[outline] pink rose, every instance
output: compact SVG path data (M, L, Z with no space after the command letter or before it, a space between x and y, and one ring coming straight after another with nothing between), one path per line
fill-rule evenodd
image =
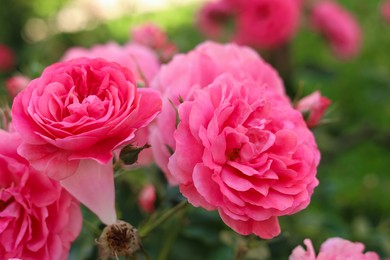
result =
M383 17L389 24L390 22L390 1L383 1L383 2L380 6L380 10Z
M334 237L327 240L321 245L320 252L316 258L315 253L312 243L309 238L303 241L307 248L306 252L301 245L295 248L289 258L289 260L334 260L338 259L349 260L379 260L379 256L375 252L371 252L363 253L364 249L364 244L357 242L352 242L338 237Z
M296 109L300 111L304 114L308 114L307 123L308 127L313 127L319 124L324 114L331 103L331 101L327 98L321 95L320 91L316 91L311 94L299 100L296 106Z
M348 59L357 55L360 49L361 41L361 31L356 20L349 12L333 1L322 1L314 5L311 16L311 21L315 29L325 36L325 37L329 42L334 53L341 59Z
M207 86L214 81L216 77L224 73L230 73L239 77L241 76L250 77L260 84L264 84L284 95L284 87L282 82L275 70L261 59L255 51L245 47L240 47L234 44L230 44L224 45L211 42L206 42L198 46L192 51L187 54L176 55L172 61L168 64L163 66L152 85L162 93L163 97L163 108L161 114L158 116L156 125L152 128L150 142L151 142L153 154L157 164L164 172L170 184L177 184L175 177L171 175L169 169L167 168L168 160L176 145L173 135L176 128L176 114L174 106L179 106L181 101L192 100L196 90Z
M25 89L31 80L31 79L23 75L17 75L7 79L6 84L5 84L10 97L13 98L20 92Z
M116 62L129 69L134 73L136 81L148 85L153 80L159 69L159 62L155 53L150 48L134 43L130 43L124 46L121 46L114 42L110 42L103 45L96 45L89 49L78 47L71 48L65 53L61 60L66 61L76 58L84 57L91 58L102 58L112 62Z
M164 31L156 25L152 23L146 23L148 24L143 24L133 28L131 31L131 36L133 41L137 43L142 45L147 46L153 49L158 49L164 47L164 46L168 40L166 35Z
M235 13L229 2L224 0L220 0L216 2L208 2L203 6L199 12L197 22L199 27L202 32L210 38L214 39L223 36L222 33L224 28L229 19L233 19Z
M13 51L10 48L3 44L0 44L0 73L5 72L7 72L13 69L15 65L15 55Z
M113 151L121 148L133 142L135 131L151 122L161 109L161 100L159 94L154 90L146 88L138 89L132 72L116 63L108 62L102 59L93 59L81 58L73 60L54 64L45 69L41 76L30 83L27 88L15 98L12 109L13 123L14 129L21 134L23 141L18 150L19 154L27 158L34 168L45 173L50 177L61 181L62 186L99 216L104 223L113 224L116 220L112 161Z
M264 48L266 49L278 47L289 41L294 35L299 23L300 11L299 5L297 4L296 0L256 0L248 1L234 0L239 3L240 9L238 13L236 31L235 41L240 44L247 45L257 48Z
M223 221L236 232L244 235L255 234L261 238L270 239L281 233L277 216L291 215L307 207L314 188L319 183L315 176L320 157L313 135L306 125L300 113L292 108L290 101L265 83L260 84L249 77L246 79L234 77L230 74L224 74L217 78L206 88L196 91L193 101L184 101L179 107L180 122L174 135L176 142L176 150L170 158L168 167L179 183L182 194L195 206L199 206L209 210L217 210Z
M141 209L147 213L152 213L154 210L154 203L156 199L156 195L155 188L152 184L149 184L142 188L138 198L138 203Z
M17 134L13 134L0 130L0 253L0 259L19 258L26 260L44 259L59 260L66 260L72 243L80 233L82 224L82 217L78 202L55 181L31 168L26 160L17 154L17 147L20 143L20 138Z
M131 30L131 35L132 41L138 44L148 47L152 49L158 53L161 61L165 62L171 59L172 57L177 51L176 45L168 40L168 38L166 34L161 28L156 25L152 23L146 23L136 27Z

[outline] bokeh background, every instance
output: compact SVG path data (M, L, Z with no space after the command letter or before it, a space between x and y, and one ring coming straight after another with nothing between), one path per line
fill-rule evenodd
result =
M326 116L327 123L314 129L322 157L317 176L320 181L308 208L292 216L281 217L282 234L273 240L265 241L252 236L244 237L236 235L221 222L217 214L194 208L190 208L160 227L142 242L152 259L189 260L207 259L212 260L237 258L241 251L247 252L245 259L287 259L292 249L303 242L303 238L311 238L317 250L322 242L330 237L339 236L350 240L363 242L369 250L378 252L382 258L390 256L390 24L385 22L379 11L380 0L339 0L341 4L355 15L363 31L363 44L360 54L352 60L342 61L335 58L322 37L312 33L308 25L303 21L299 31L291 43L291 57L293 72L293 86L304 95L318 89L333 102ZM113 41L124 43L130 40L129 30L134 26L147 22L156 23L166 31L170 40L176 43L180 52L187 52L205 39L195 25L195 17L203 1L192 0L168 1L138 0L56 0L0 0L0 43L8 45L16 54L16 69L0 74L0 104L12 104L6 93L4 80L18 72L33 78L39 76L45 67L57 61L69 47L76 46L90 47L95 44ZM156 185L158 192L157 208L169 208L180 196L176 188L168 188L161 174L154 166L145 170L136 171L116 179L118 203L122 218L137 226L145 219L145 215L138 209L135 198L140 189L139 184L149 181ZM85 219L82 232L72 248L70 259L96 259L94 240L99 234L99 221L84 208Z

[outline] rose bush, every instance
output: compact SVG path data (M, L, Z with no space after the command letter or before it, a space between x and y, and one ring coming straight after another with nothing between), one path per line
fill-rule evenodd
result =
M340 259L345 260L380 260L379 256L374 252L369 252L363 253L364 249L364 244L357 242L353 242L337 237L333 237L335 238L330 238L324 242L321 246L319 253L317 257L316 256L312 243L309 238L303 241L307 248L306 252L301 245L295 248L289 258L289 260L332 260L332 259L336 260Z
M161 108L161 101L160 96L155 90L146 88L138 89L132 72L118 64L99 59L80 58L66 62L56 63L45 69L40 77L32 81L25 90L15 98L12 108L13 123L15 130L21 134L23 141L17 151L28 160L34 168L45 173L53 179L60 180L62 185L73 195L93 211L106 223L115 223L114 192L112 159L113 152L131 143L137 130L152 121Z
M179 106L182 100L192 100L194 94L197 89L204 88L214 81L217 76L227 72L237 76L250 77L260 84L265 84L284 95L284 89L282 81L274 69L265 62L251 49L244 47L240 47L235 44L230 44L224 45L211 42L205 42L196 47L195 49L187 54L182 54L176 55L172 61L166 65L163 65L155 80L151 86L162 93L163 105L162 113L158 116L156 124L151 131L151 141L153 154L157 164L163 171L171 184L177 184L177 183L167 167L168 162L171 152L175 150L175 141L173 134L176 128L176 117L175 106Z
M47 259L58 260L66 260L69 253L70 246L80 232L82 223L82 217L78 202L67 192L63 189L57 181L52 180L45 175L34 170L25 159L17 154L17 147L21 141L19 136L0 130L0 258L5 259L16 257L25 260Z

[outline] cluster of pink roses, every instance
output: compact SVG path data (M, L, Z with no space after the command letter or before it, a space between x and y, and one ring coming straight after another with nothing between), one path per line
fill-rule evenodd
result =
M209 37L214 38L227 38L241 44L250 46L261 49L273 49L289 42L293 37L299 26L301 17L304 13L305 2L300 0L256 0L250 1L228 0L218 0L204 5L199 14L198 23L201 31ZM361 32L357 22L353 16L339 4L330 0L321 0L307 6L311 13L310 20L313 28L324 36L329 42L334 53L340 58L345 59L350 58L356 55L360 49L361 37ZM227 32L232 28L227 28L230 23L234 23L233 32Z
M72 242L79 235L82 220L79 203L83 204L96 214L104 224L110 225L116 222L114 175L113 159L124 147L131 145L142 146L149 143L153 146L148 154L141 154L139 159L148 164L154 159L172 186L178 185L181 192L193 206L217 211L224 223L238 233L245 235L254 234L262 238L270 239L280 234L279 217L293 214L307 207L318 181L316 176L320 153L310 128L319 123L330 101L317 92L303 99L295 107L285 93L283 82L278 73L252 49L234 44L202 43L189 53L175 55L171 62L162 66L155 51L173 49L163 34L149 25L144 31L138 29L133 32L134 42L121 46L115 43L94 46L90 49L74 48L68 51L60 62L47 67L37 79L18 82L19 89L13 88L12 96L20 92L13 101L11 126L6 131L0 130L0 258L41 259L66 259ZM239 34L235 37L238 43L269 47L291 38L297 25L301 3L295 0L255 0L255 9L242 1L226 0L229 8L220 2L215 4L224 15L230 15L233 9L238 17ZM141 208L148 213L154 211L155 187L146 184L138 199ZM361 245L351 246L346 242L332 240L321 250L317 259L327 259L330 248L351 248L362 253ZM305 241L309 252L298 247L289 259L316 259L311 243ZM284 23L282 17L294 21L282 30L278 26ZM308 121L304 119L302 113L308 113Z

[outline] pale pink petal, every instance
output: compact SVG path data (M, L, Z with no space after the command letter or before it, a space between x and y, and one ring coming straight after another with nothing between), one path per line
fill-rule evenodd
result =
M115 198L115 191L114 184L113 167L112 163L102 165L93 160L82 160L75 174L61 181L61 185L71 194L83 204L96 214L104 224L109 225L116 223Z

